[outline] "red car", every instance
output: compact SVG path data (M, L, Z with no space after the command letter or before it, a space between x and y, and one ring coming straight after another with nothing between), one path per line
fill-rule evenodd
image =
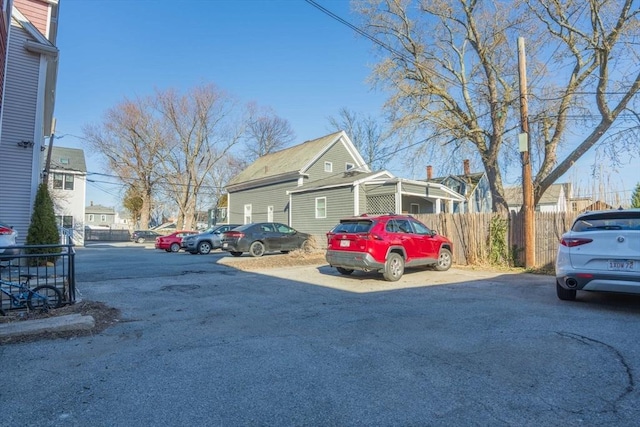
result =
M189 235L196 234L198 233L195 231L190 231L185 230L174 232L166 236L160 236L156 238L155 243L155 248L164 250L168 252L178 252L182 247L182 238Z
M410 215L365 215L344 219L327 234L327 243L326 260L342 274L349 275L355 270L381 272L387 281L398 281L403 274L405 266L431 266L439 271L448 270L452 263L453 244L449 239L438 234Z

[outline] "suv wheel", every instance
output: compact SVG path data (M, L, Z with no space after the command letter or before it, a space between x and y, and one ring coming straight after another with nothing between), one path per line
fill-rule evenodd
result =
M395 253L390 253L385 263L383 274L384 279L388 281L395 281L399 280L402 276L404 271L404 260L399 254Z
M452 263L452 255L449 250L445 248L441 248L439 254L438 260L434 268L438 271L446 271L451 267Z
M560 300L571 301L575 300L576 298L576 294L577 294L576 290L566 289L561 286L557 280L556 281L556 286L557 296Z
M211 245L209 242L203 241L204 242L200 242L198 246L198 253L205 255L209 254L211 251Z

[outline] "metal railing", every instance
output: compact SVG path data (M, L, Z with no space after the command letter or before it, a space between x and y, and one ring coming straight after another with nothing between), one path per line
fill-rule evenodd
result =
M12 246L11 249L18 249L19 253L15 255L5 256L0 253L0 278L4 281L19 283L24 282L25 278L29 277L29 287L33 288L43 285L52 285L61 291L63 298L63 304L72 304L76 302L75 259L75 249L72 243L67 244L45 245L22 245ZM0 293L0 308L6 311L12 309L10 301L6 295ZM0 246L0 252L4 249L9 248Z

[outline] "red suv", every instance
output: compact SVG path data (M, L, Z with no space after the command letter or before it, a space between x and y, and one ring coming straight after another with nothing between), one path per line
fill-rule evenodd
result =
M327 235L326 261L342 274L348 275L357 270L381 272L387 281L398 281L403 274L405 267L424 266L432 266L439 271L447 271L452 263L453 244L448 238L439 235L411 216L392 214L371 216L364 214L361 216L342 219Z

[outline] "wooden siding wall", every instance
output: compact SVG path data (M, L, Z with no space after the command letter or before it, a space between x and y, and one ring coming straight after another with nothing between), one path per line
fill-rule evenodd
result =
M353 187L350 186L298 194L294 194L292 200L292 222L291 226L297 230L311 234L314 236L319 247L326 248L326 233L339 223L340 219L351 214L345 212L345 207L352 206L354 197L353 191ZM326 218L318 219L315 218L315 200L319 197L326 197L326 203L327 213Z
M34 175L39 175L39 170L33 171L34 156L39 156L38 144L24 148L17 145L20 141L34 141L36 119L40 65L40 55L28 52L24 48L24 44L28 37L23 29L14 25L11 29L3 105L2 130L0 146L0 202L0 217L2 221L14 227L18 233L18 244L24 243L30 221L33 197L32 186L35 180Z
M327 152L308 168L307 173L309 176L309 181L327 178L343 174L346 171L345 166L347 162L355 165L355 161L342 143L338 142ZM324 172L324 165L325 161L332 162L332 172Z
M46 1L40 0L14 0L13 5L17 9L36 27L43 36L48 37L47 32L48 28L49 6Z
M229 198L230 205L228 215L230 223L244 224L244 204L252 204L252 222L267 221L267 206L274 206L273 221L289 225L289 197L286 193L287 190L291 190L297 188L297 181L291 181L266 187L261 187L230 193Z
M489 264L489 248L491 223L494 213L470 213L460 214L443 213L439 214L413 215L430 228L436 230L441 234L446 236L454 243L454 262L458 264L474 265ZM558 243L561 235L569 229L577 213L551 212L535 212L535 232L536 240L535 249L536 267L546 269L553 268L557 251ZM514 256L514 266L523 266L524 237L521 215L512 213L501 217L508 223L507 236L507 244L510 249L510 254Z

